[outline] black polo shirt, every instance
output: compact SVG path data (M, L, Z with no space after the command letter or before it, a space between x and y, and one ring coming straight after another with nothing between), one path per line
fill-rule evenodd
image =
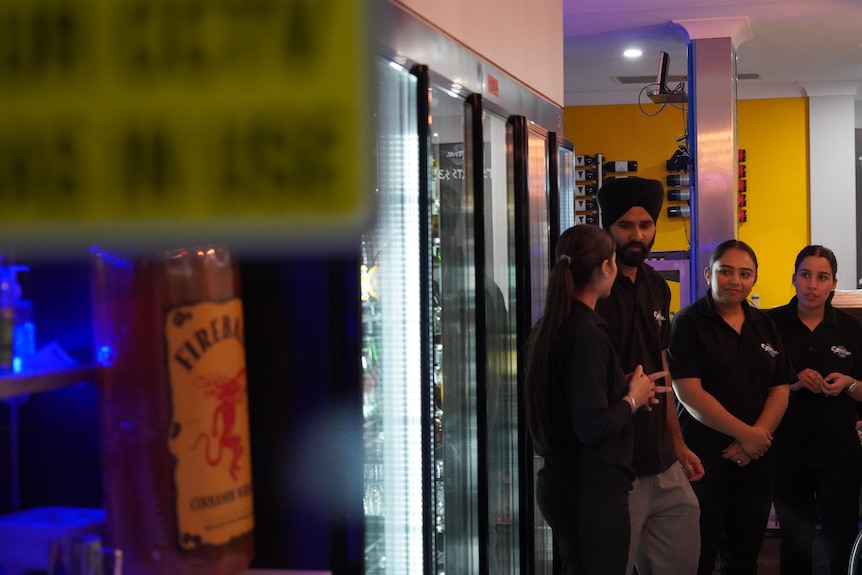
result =
M761 311L743 302L745 321L740 335L718 315L713 306L711 294L704 296L676 314L671 324L668 363L674 378L699 378L703 388L720 402L728 412L751 426L760 415L771 387L793 383L798 379L773 321ZM762 479L774 477L774 450L768 450L765 456L743 467L721 457L722 450L733 442L733 438L700 423L681 403L678 409L681 428L687 444L701 459L708 477L718 480L729 479Z
M590 473L611 480L619 479L632 481L631 461L633 440L631 406L623 397L628 391L628 385L616 355L604 329L605 321L582 302L575 301L570 316L561 326L551 345L550 356L550 377L552 398L554 441L545 463L558 468L574 468L587 464L593 469L605 469Z
M606 329L610 340L619 357L624 373L632 373L638 364L642 365L645 373L649 374L663 370L662 351L667 347L669 339L669 308L671 296L669 288L664 277L647 264L641 264L638 268L635 283L622 273L618 274L609 297L597 301L596 310L607 323ZM649 411L642 409L638 411L634 419L634 448L632 465L637 476L646 476L660 474L678 460L671 439L667 431L667 401L665 395L657 395L661 402Z
M818 394L803 388L791 393L788 409L775 435L775 444L782 467L859 466L862 462L862 448L855 427L857 419L856 401L844 393L834 396ZM826 304L824 320L811 332L797 316L797 298L793 297L789 304L768 311L778 328L796 373L812 368L824 376L836 372L862 380L862 322L850 314Z

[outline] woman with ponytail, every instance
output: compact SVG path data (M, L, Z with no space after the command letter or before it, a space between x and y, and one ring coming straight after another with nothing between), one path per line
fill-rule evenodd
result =
M617 272L614 241L609 233L595 226L581 225L566 230L558 240L555 266L550 275L543 318L534 326L528 351L524 401L527 423L536 452L544 458L544 465L539 472L536 493L538 506L553 532L563 565L563 573L625 575L630 535L628 497L634 476L631 466L633 438L632 415L656 402L655 394L668 389L654 386L654 379L665 376L663 372L646 376L639 365L630 376L625 376L604 328L605 323L594 310L597 300L609 294Z

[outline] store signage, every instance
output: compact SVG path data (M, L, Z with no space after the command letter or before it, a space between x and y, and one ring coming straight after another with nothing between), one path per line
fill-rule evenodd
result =
M357 234L373 204L373 186L366 182L372 157L369 133L371 65L368 3L360 0L259 0L244 2L217 0L11 0L0 3L0 253L7 245L55 249L119 238L145 245L184 241L245 242L252 246Z

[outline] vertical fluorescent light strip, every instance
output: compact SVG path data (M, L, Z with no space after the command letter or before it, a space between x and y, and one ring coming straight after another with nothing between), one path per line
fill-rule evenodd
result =
M509 251L501 248L508 246L509 223L506 142L506 120L494 114L485 114L484 125L488 133L485 144L490 151L490 179L491 191L489 197L486 197L486 212L491 221L490 225L486 224L486 233L490 229L492 240L486 243L486 267L492 271L492 277L497 286L508 286L510 270ZM506 309L510 305L508 289L502 291Z
M383 388L383 403L384 459L383 466L386 566L387 572L409 575L423 573L422 452L419 448L422 440L421 368L420 287L420 262L431 255L419 253L419 200L425 196L419 188L419 158L416 128L400 126L388 135L390 148L385 155L394 160L387 166L389 186L381 190L380 221L382 243L381 272L383 327L382 373L385 381ZM400 105L405 120L416 116L413 102L415 83L403 89Z
M530 217L531 293L532 323L538 321L544 310L544 301L549 271L549 232L548 181L546 162L546 141L544 135L530 130L528 137L528 178Z
M560 148L558 151L558 178L560 217L560 231L561 233L574 225L574 213L575 209L574 202L574 153L566 148Z
M425 201L425 194L419 188L419 175L416 170L408 170L405 176L405 226L403 235L405 247L405 262L402 268L405 280L404 303L405 318L403 340L405 344L404 357L405 429L405 448L407 500L408 547L417 554L410 558L409 568L399 572L421 575L424 571L423 566L422 539L423 511L422 450L417 447L422 445L422 386L428 383L422 378L421 345L421 315L423 311L420 300L420 263L425 258L430 258L430 254L421 254L419 248L420 226L424 225L419 218L419 201ZM420 165L417 143L414 137L405 144L405 156L411 159L407 166ZM415 195L409 194L407 190L415 190Z

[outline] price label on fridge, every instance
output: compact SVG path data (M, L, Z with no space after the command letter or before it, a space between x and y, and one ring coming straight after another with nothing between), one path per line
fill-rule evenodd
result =
M137 241L205 238L209 241L263 242L357 236L374 204L366 155L372 70L369 3L352 0L267 0L251 2L208 2L190 0L10 0L0 3L0 206L0 244L19 243L61 248L77 241L119 237Z

